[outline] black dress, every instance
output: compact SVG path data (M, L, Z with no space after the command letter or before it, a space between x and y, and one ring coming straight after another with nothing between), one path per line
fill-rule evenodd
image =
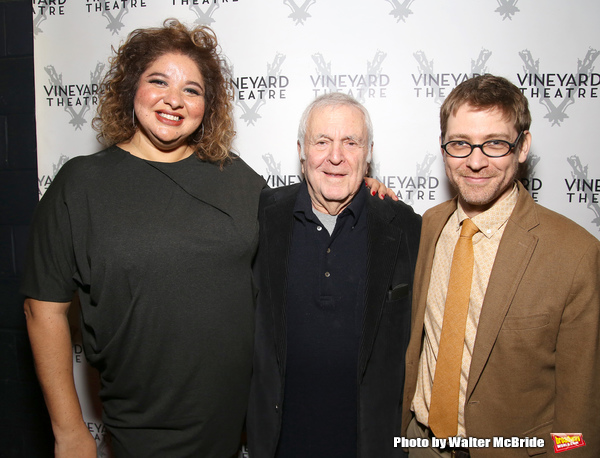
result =
M87 359L101 374L104 421L110 431L117 456L154 457L229 457L237 450L245 413L251 373L253 330L253 302L251 264L258 241L257 211L259 195L265 181L238 158L224 168L201 161L194 155L175 163L159 163L142 160L114 146L94 155L72 158L59 172L36 210L22 291L26 296L45 301L69 302L77 289L81 300L83 341Z

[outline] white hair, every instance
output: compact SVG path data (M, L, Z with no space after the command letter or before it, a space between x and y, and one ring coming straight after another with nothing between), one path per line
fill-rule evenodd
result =
M353 97L343 93L336 92L334 93L329 93L319 96L308 105L301 117L298 130L298 142L300 146L300 156L302 161L306 159L304 147L305 138L308 128L308 124L310 117L314 110L329 107L349 106L357 108L362 112L367 133L367 149L368 147L367 163L370 163L372 158L373 132L373 128L370 116L367 109Z

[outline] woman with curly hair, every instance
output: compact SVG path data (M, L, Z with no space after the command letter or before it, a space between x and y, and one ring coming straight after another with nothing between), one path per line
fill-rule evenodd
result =
M219 53L216 37L208 27L189 29L175 20L166 20L163 27L134 30L117 52L103 82L98 114L93 123L107 149L93 155L76 157L65 164L40 202L34 219L23 288L28 329L39 377L53 425L56 457L96 457L96 445L84 422L74 386L70 335L67 314L75 290L80 299L83 342L87 360L100 371L103 419L110 432L116 457L230 457L238 448L247 402L252 359L253 307L251 264L258 240L257 207L264 180L229 151L234 134L228 69Z

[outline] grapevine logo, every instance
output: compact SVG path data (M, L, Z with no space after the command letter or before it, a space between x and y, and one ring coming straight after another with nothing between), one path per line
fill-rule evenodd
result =
M316 0L304 0L300 7L298 6L294 0L283 0L283 3L292 9L292 13L288 17L294 21L295 21L295 25L303 25L306 20L312 16L308 12L309 7L316 3Z
M199 25L212 25L215 21L213 16L218 8L223 4L231 4L236 3L240 0L171 0L172 6L188 6L190 11L191 11L196 15L196 19L194 22Z
M570 179L565 179L565 183L567 190L567 198L569 203L584 204L594 213L595 217L591 222L595 224L600 229L600 178L588 178L588 165L583 166L579 157L574 155L566 159L573 169Z
M543 185L543 183L541 179L535 176L536 174L535 169L540 160L539 156L532 154L530 154L525 165L524 177L520 178L521 182L525 188L536 202L538 201L538 196L539 192Z
M100 422L101 423L91 422L87 422L87 427L91 434L98 443L104 443L104 438L106 434L106 428L104 424ZM98 453L98 457L103 456ZM110 455L105 455L106 457Z
M215 21L212 17L215 11L219 8L219 4L215 2L211 3L208 0L203 3L210 3L210 4L206 10L202 10L198 4L198 1L192 3L188 8L195 13L197 17L195 23L202 25L210 25ZM189 1L181 0L181 5L189 4ZM176 5L177 1L173 0L173 5Z
M65 155L61 155L59 158L57 163L53 164L53 171L51 175L46 175L38 176L38 194L40 198L48 188L52 182L54 178L60 169L69 159L69 157Z
M397 23L401 21L405 22L409 15L414 13L410 9L410 7L415 0L404 0L401 4L399 0L385 0L393 6L393 10L389 14L396 18Z
M416 164L416 173L412 176L383 175L379 173L379 163L372 165L372 176L376 179L384 184L395 192L399 199L412 206L417 201L434 201L436 198L436 191L440 183L438 178L432 175L432 166L436 160L437 156L431 153L427 153L422 162Z
M513 16L520 11L516 5L518 2L518 0L497 0L499 7L494 11L501 15L503 20L508 19L512 20Z
M313 92L315 97L326 93L335 92L343 92L354 97L362 103L368 98L387 98L387 87L390 82L390 76L383 72L382 66L387 54L381 51L377 51L371 61L367 61L366 66L366 72L363 74L341 74L332 73L331 68L331 62L326 62L322 54L318 53L311 56L316 65L316 74L310 76L313 87Z
M44 31L40 27L41 23L48 19L49 16L65 16L65 10L66 0L32 0L33 28L34 35L38 35Z
M428 59L423 51L417 51L413 55L417 62L419 73L411 75L414 85L413 89L417 98L433 98L436 103L441 105L442 101L450 92L455 86L472 77L487 73L487 63L492 54L488 49L482 49L476 59L471 59L471 69L470 73L447 73L449 72L436 73L434 69L434 61Z
M262 156L263 161L265 162L267 174L263 176L269 186L272 188L294 184L298 183L302 181L302 176L298 174L284 175L281 172L281 162L276 162L274 157L270 152Z
M277 52L272 63L267 65L267 69L266 76L242 76L234 77L231 81L234 91L236 101L236 105L240 107L243 113L240 118L246 122L246 125L254 125L257 120L262 117L258 114L258 110L269 100L286 98L286 89L289 84L289 78L281 73L281 67L287 56Z
M566 111L569 106L575 103L575 99L598 98L599 94L598 86L600 86L600 73L593 73L593 65L600 52L594 49L590 48L583 59L578 59L576 73L539 73L539 60L535 60L529 50L523 50L519 54L524 64L524 74L517 74L519 86L522 92L529 98L537 98L546 108L548 112L545 116L551 124L560 126L568 117Z
M49 77L49 84L44 85L45 99L49 107L61 108L70 115L70 119L69 124L73 125L76 130L81 130L82 126L87 122L85 118L91 106L98 104L98 91L104 67L104 64L98 63L94 71L90 73L90 80L89 84L63 84L62 74L58 74L53 65L43 67Z
M554 449L555 453L563 452L569 450L576 448L581 447L586 445L581 433L551 433L554 445Z
M90 421L86 421L87 428L94 439L95 439L97 448L97 458L108 458L112 457L111 449L110 445L111 439L109 434L103 422Z
M101 13L101 15L107 19L108 23L106 27L114 35L118 34L124 26L122 19L130 10L130 9L143 8L147 7L146 0L86 0L85 6L88 13Z
M34 37L43 32L42 28L39 25L47 19L47 14L38 10L37 14L35 11L35 6L34 9L33 25L33 29Z

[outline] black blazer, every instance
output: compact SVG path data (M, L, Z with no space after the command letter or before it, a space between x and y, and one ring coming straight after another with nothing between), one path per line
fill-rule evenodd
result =
M367 199L368 251L366 298L363 329L358 358L358 457L363 458L381 458L406 456L400 447L393 448L394 436L400 436L405 355L409 338L413 274L417 255L422 218L404 203L374 197ZM252 458L269 458L275 455L280 433L286 358L286 324L285 320L286 278L293 223L293 210L300 184L287 187L263 190L259 208L260 238L259 247L254 266L255 280L259 288L256 315L254 365L247 423L249 453Z

